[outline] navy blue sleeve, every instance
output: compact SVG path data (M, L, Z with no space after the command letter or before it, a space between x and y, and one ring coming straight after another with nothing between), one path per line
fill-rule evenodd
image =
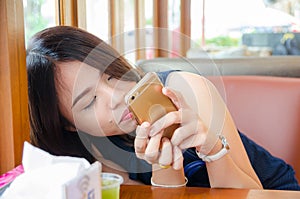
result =
M171 72L178 72L181 70L167 70L169 71L164 71L158 72L156 73L161 81L164 86L166 81L166 80L168 76Z
M290 190L300 190L300 187L295 177L295 172L292 167L285 162L281 159L273 156L266 150L262 147L257 144L244 135L245 134L239 133L249 158L252 165L262 184L264 189Z

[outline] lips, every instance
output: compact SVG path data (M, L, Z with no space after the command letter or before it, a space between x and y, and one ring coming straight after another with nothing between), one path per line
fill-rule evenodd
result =
M125 109L122 115L121 120L120 122L128 120L131 120L133 118L133 114L127 109Z

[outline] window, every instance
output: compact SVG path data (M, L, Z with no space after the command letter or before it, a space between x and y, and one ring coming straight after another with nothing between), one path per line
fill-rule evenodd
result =
M254 51L267 50L271 51L268 55L276 53L276 46L281 45L282 38L286 37L286 33L292 33L295 37L299 37L299 45L300 43L300 36L298 36L300 20L299 14L300 6L296 6L298 5L296 0L277 1L265 0L229 0L225 1L215 0L192 0L191 4L191 38L195 47L203 46L205 50L215 55L219 52L229 49L229 52L228 56L260 55Z
M55 1L51 0L23 0L24 12L25 36L25 40L26 44L28 40L31 37L37 32L45 28L50 27L55 25Z
M300 43L300 2L296 0L229 0L225 1L219 0L170 0L166 1L154 0L83 0L79 1L47 0L24 0L26 40L36 32L44 28L55 25L55 14L64 18L64 22L60 21L56 24L79 26L94 34L113 46L131 62L141 59L147 59L157 57L191 56L194 48L201 49L215 57L222 56L247 56L252 55L256 56L276 54L277 46L283 45L282 40L294 38ZM156 33L159 28L166 31L160 35ZM84 22L82 27L80 21Z
M108 26L109 21L108 19L109 15L108 11L109 9L108 0L86 0L86 27L87 30L100 38L105 41L108 41L109 37L109 33Z

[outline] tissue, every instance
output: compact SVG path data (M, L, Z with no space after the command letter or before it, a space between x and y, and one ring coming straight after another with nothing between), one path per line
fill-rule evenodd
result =
M24 145L22 162L24 169L24 173L18 176L5 191L1 197L1 199L39 199L43 198L48 199L52 198L61 199L80 199L84 198L91 199L97 199L101 197L101 186L100 179L101 165L98 161L91 165L88 161L83 158L64 156L55 156L33 146L29 143L25 141Z

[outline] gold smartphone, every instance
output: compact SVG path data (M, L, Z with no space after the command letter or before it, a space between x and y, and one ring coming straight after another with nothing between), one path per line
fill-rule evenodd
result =
M162 93L163 85L160 80L156 73L152 72L149 72L131 89L125 97L125 101L128 106L130 111L133 113L136 120L138 124L140 124L147 120L151 125L160 118L169 112L178 110L173 103L169 98ZM174 124L164 129L163 137L171 138L175 129L179 127L179 124Z

